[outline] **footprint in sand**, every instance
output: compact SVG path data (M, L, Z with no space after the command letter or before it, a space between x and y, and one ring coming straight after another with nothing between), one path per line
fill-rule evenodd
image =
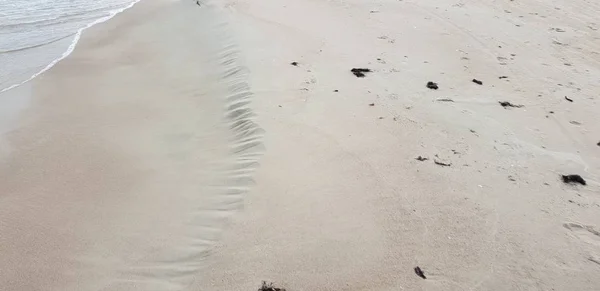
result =
M600 247L600 231L596 230L593 226L574 223L564 223L563 226L567 229L574 233L578 238L587 243L595 246Z

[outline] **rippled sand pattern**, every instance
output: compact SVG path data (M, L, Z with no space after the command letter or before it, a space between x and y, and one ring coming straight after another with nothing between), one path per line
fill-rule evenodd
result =
M123 290L180 290L190 283L193 274L198 271L227 218L239 207L261 149L261 130L255 125L249 105L251 95L226 24L216 7L207 4L200 7L192 1L178 2L146 1L110 21L89 29L72 55L33 82L6 92L0 98L3 102L19 94L31 99L31 104L17 117L3 136L3 160L0 166L0 250L0 285L3 290L58 290L62 291Z

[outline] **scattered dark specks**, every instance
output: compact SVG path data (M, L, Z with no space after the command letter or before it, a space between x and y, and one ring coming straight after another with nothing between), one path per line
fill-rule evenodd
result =
M439 89L438 84L434 82L430 81L426 84L426 87L430 89L435 90Z
M371 70L367 68L354 68L350 70L356 77L362 78L366 76L365 72L366 73L372 72L371 71Z
M520 108L525 106L523 105L516 105L511 103L507 101L499 101L499 103L502 107L507 108L507 107L511 107Z
M479 85L483 85L483 82L479 80L475 79L472 79L472 82Z
M417 266L417 267L414 268L414 270L417 276L418 276L424 279L427 279L424 273L421 269L421 268Z
M587 184L585 180L579 175L575 174L570 174L572 175L561 175L563 182L564 183L569 184L574 183L578 183L582 185L586 185Z
M573 100L566 96L564 97L565 99L566 100L570 102L573 102Z

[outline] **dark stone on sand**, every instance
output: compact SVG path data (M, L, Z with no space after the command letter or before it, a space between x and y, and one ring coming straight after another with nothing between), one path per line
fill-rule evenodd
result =
M421 161L427 161L428 159L428 158L420 156L419 155L416 159L415 157L416 160Z
M367 68L354 68L350 70L355 76L361 78L366 76L365 73L367 73L371 72L371 70Z
M500 76L499 79L504 79L508 78L508 76Z
M268 284L264 281L263 280L261 287L257 290L260 291L286 291L285 289L279 288L273 286L273 283L268 283Z
M507 101L499 101L499 103L502 107L506 108L507 107L511 107L520 108L525 106L523 105L516 105L511 103Z
M573 100L567 97L567 96L563 97L566 98L564 99L570 102L573 102Z
M371 107L376 105L374 103L370 103L369 106L371 106Z
M587 184L585 180L579 175L575 174L570 174L572 175L561 175L563 182L567 184L576 183L578 183L582 185L586 185Z
M421 268L417 266L417 267L414 268L415 273L420 277L424 279L427 279L424 273L421 269Z
M447 167L449 167L453 164L449 163L445 163L440 161L434 160L434 163L437 165Z
M597 146L600 146L600 142L599 143L598 141Z
M438 84L434 82L430 81L426 84L426 87L430 89L435 90L439 89Z
M297 62L293 61L295 62L289 63L294 66L298 66L298 62Z
M484 83L482 81L475 79L473 79L472 82L478 84L478 85L482 85Z
M337 90L332 91L335 92L339 92L339 90L335 89Z

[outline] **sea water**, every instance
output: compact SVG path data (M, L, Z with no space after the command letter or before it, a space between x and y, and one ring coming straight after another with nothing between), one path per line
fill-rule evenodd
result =
M70 53L73 49L82 31L86 28L109 19L116 14L130 7L140 0L0 0L0 92L13 88L35 77L52 66Z

